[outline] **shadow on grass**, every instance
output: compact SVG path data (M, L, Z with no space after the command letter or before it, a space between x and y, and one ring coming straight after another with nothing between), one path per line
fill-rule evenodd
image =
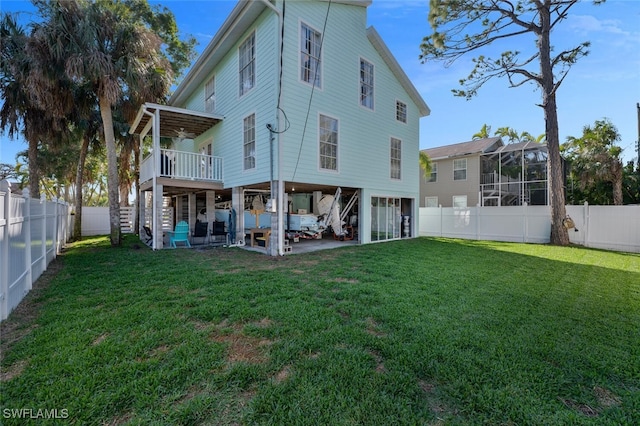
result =
M0 402L3 407L68 408L71 419L81 423L261 424L418 424L632 424L638 422L640 378L640 256L575 248L424 238L276 258L236 249L152 251L127 237L122 248L110 249L107 240L91 240L73 245L64 253L64 266L37 300L41 307L24 337L10 348L2 361L3 371L14 369L13 376L1 382Z

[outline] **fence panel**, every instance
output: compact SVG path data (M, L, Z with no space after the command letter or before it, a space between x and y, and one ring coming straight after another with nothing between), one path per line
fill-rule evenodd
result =
M81 231L83 236L108 235L110 234L109 207L82 207L82 218Z
M110 234L109 207L83 207L82 212L82 226L81 231L83 236L87 236L106 235ZM120 213L121 233L134 233L135 213L135 207L120 207Z
M551 228L551 215L549 206L530 206L526 206L455 208L420 208L419 217L419 236L439 236L470 239L482 239L500 241L516 241L542 243L549 243ZM567 213L575 222L575 229L569 229L569 236L572 243L589 247L634 252L640 252L640 206L585 206L566 206Z
M26 191L24 195L12 194L7 181L0 181L0 321L6 319L9 314L20 302L31 288L33 283L46 269L49 262L55 258L58 249L68 240L69 206L61 202L31 199ZM67 226L58 226L58 216L63 217ZM65 230L65 234L60 234L61 230Z

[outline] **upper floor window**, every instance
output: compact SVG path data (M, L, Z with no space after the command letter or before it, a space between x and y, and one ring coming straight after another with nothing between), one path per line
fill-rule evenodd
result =
M319 160L321 169L330 170L337 170L338 140L338 120L324 115L320 115L319 120Z
M215 77L210 77L212 78L206 82L205 87L205 112L213 113L215 110Z
M396 120L401 122L403 123L407 123L407 105L404 103L400 101L396 101Z
M372 109L374 108L374 66L370 63L363 59L360 59L360 104L365 107Z
M438 170L437 163L433 162L431 165L431 171L430 176L427 181L428 182L437 182L437 176Z
M401 140L392 137L390 140L390 175L391 179L401 179Z
M241 45L239 49L239 92L240 96L244 95L255 86L255 32L253 32Z
M321 45L321 33L302 23L300 33L300 76L301 80L307 83L312 84L319 88L321 87L321 69L320 65Z
M244 166L244 170L254 169L256 166L256 154L255 131L255 113L243 119L243 138Z
M466 158L464 159L458 159L454 160L453 165L454 180L466 180L467 178L467 160Z

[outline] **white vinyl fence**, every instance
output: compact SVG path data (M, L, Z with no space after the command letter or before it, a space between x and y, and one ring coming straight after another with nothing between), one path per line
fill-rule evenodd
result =
M81 232L83 236L110 235L109 207L82 207L82 219ZM121 207L120 211L121 233L134 233L135 213L135 207Z
M4 320L30 290L33 284L47 268L49 264L58 254L71 235L70 208L67 203L30 198L27 190L20 194L11 193L8 181L2 180L0 184L0 321Z
M542 243L549 243L551 224L550 206L532 206L524 205L511 207L431 208L420 208L419 229L419 236L438 236L467 239ZM569 229L569 236L572 243L595 248L632 252L640 252L640 206L590 206L586 204L582 206L566 205L567 213L575 223L575 229Z

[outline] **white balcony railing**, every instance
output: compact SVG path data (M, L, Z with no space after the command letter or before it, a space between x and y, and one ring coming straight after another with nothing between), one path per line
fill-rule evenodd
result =
M157 177L166 177L189 180L200 180L207 181L222 182L223 178L223 169L222 158L204 154L164 149L160 149L160 168L157 172ZM140 181L144 182L153 178L155 158L153 153L142 161L140 168Z

